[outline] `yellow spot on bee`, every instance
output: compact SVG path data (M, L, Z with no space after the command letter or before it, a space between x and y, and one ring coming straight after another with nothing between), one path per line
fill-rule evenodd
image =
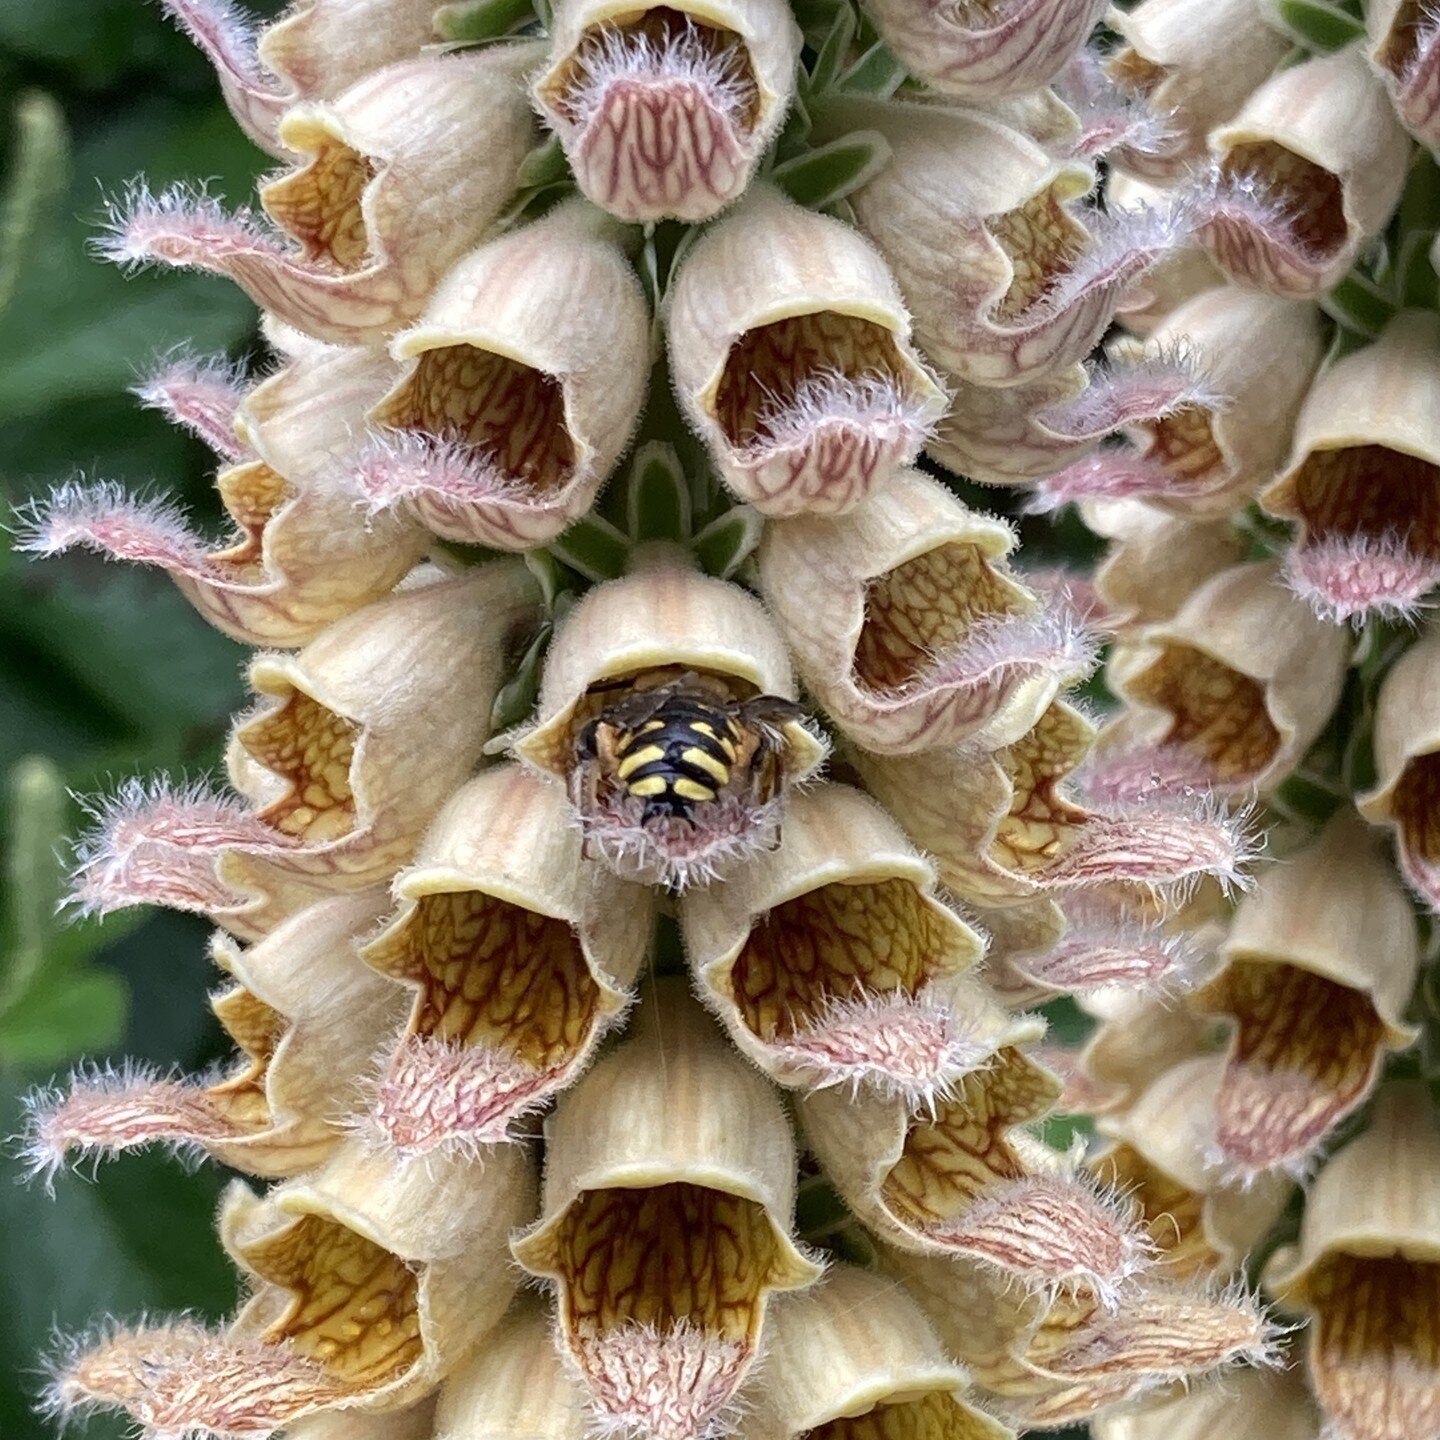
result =
M655 761L664 760L664 749L656 744L632 752L621 761L617 770L619 778L623 781L638 768Z
M709 801L715 799L715 792L702 784L688 778L681 777L674 782L673 791L680 798L691 801ZM638 792L632 786L632 794Z
M687 763L703 770L714 778L718 785L723 785L729 780L729 769L721 760L704 749L693 747L683 751L683 760Z
M668 787L664 775L655 775L643 779L629 786L629 793L636 798L650 798L663 795Z

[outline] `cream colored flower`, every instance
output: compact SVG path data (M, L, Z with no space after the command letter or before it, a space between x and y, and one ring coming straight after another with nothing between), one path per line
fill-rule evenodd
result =
M1003 743L1027 731L1062 686L1085 675L1092 655L1085 631L1064 606L1046 607L1005 565L1016 538L1003 521L969 510L937 482L914 471L902 471L885 491L843 517L805 516L768 526L758 557L761 591L780 624L808 689L849 738L868 751L903 754L938 749L982 734L993 743Z
M539 54L535 46L522 43L400 62L368 75L331 101L302 104L287 112L276 131L285 150L301 157L295 168L262 186L260 201L280 235L247 210L229 216L209 197L175 188L155 196L139 189L120 206L99 248L109 259L132 264L156 262L228 275L260 305L308 334L339 343L372 342L417 317L446 268L485 236L512 195L517 168L535 139L520 76Z
M1139 1409L1097 1417L1092 1428L1096 1440L1214 1440L1221 1435L1246 1440L1320 1440L1320 1419L1300 1377L1293 1371L1246 1367L1177 1395L1151 1400Z
M456 794L431 826L414 861L393 882L400 910L360 953L369 966L404 983L412 995L409 1020L385 1064L366 1128L409 1156L450 1148L470 1149L511 1138L515 1122L579 1076L602 1036L622 1015L651 940L652 894L581 858L581 834L569 823L563 788L515 765L488 769Z
M292 1175L322 1163L340 1142L346 1117L355 1110L359 1086L383 1037L396 1025L401 1008L387 986L358 963L354 939L373 926L383 910L383 893L372 891L317 901L244 950L217 934L211 952L232 983L211 995L211 1008L241 1054L218 1078L182 1078L127 1066L119 1072L90 1068L73 1075L67 1092L42 1092L31 1100L25 1153L34 1171L49 1175L74 1153L108 1155L156 1143L212 1155L226 1165L259 1175Z
M1303 1311L1309 1318L1307 1353L1310 1384L1334 1434L1361 1440L1433 1440L1440 1432L1440 1223L1440 1140L1427 1091L1405 1084L1381 1092L1368 1129L1326 1164L1312 1186L1298 1244L1276 1255L1266 1274L1266 1285L1284 1305Z
M1440 910L1440 729L1435 725L1433 700L1440 663L1440 631L1432 626L1403 654L1383 680L1376 705L1374 740L1377 784L1356 802L1368 820L1391 827L1395 832L1400 866L1405 878L1432 911Z
M795 1157L788 1123L775 1093L729 1046L677 979L657 980L623 1047L601 1060L559 1103L546 1128L546 1170L541 1220L512 1244L523 1268L554 1283L559 1305L557 1340L577 1368L600 1429L641 1429L661 1440L691 1440L724 1424L759 1353L771 1295L813 1283L820 1271L791 1238Z
M534 1182L528 1157L516 1146L495 1151L482 1168L470 1161L433 1159L428 1166L397 1167L386 1157L365 1153L352 1141L321 1169L258 1198L237 1182L227 1194L220 1222L225 1247L250 1278L250 1295L231 1324L213 1331L187 1321L120 1329L60 1356L50 1398L58 1413L104 1408L123 1410L136 1424L158 1434L267 1436L321 1410L340 1408L387 1411L406 1406L435 1388L503 1316L519 1279L504 1259L507 1234L534 1212Z
M801 1088L861 1086L923 1100L943 1092L988 1053L968 1032L966 1016L947 982L975 965L984 950L980 938L937 898L935 873L878 805L851 788L827 783L792 797L778 847L745 865L726 883L686 894L679 915L697 988L742 1051L779 1083Z
M391 342L400 373L366 418L383 432L349 460L349 479L372 513L407 512L449 540L516 551L549 541L589 509L629 441L644 405L650 372L650 315L640 284L619 242L619 226L578 199L466 255L446 274L418 321Z
M1367 64L1358 43L1347 48L1280 70L1255 92L1232 120L1211 132L1210 147L1218 168L1218 193L1201 235L1215 262L1238 282L1282 295L1312 297L1334 284L1350 268L1366 241L1382 229L1401 194L1411 149L1380 80Z
M1352 815L1341 811L1311 847L1263 870L1252 893L1241 901L1220 954L1223 969L1194 997L1197 1006L1230 1019L1233 1036L1216 1106L1217 1157L1232 1171L1246 1177L1273 1168L1302 1171L1326 1136L1365 1099L1377 1079L1387 1050L1408 1047L1417 1034L1403 1019L1419 964L1418 940L1410 905L1375 837Z
M1369 60L1383 78L1399 116L1408 131L1427 148L1434 149L1440 142L1440 75L1436 72L1440 61L1434 17L1419 0L1376 0L1366 7L1366 22L1370 43Z
M781 126L792 97L802 37L785 0L703 0L699 3L622 5L613 0L563 0L557 7L548 58L531 84L536 106L561 143L579 186L592 202L628 222L707 219L741 195L758 161Z
M1298 534L1285 562L1290 583L1323 617L1354 621L1371 614L1408 615L1440 580L1440 316L1408 309L1391 321L1377 342L1334 363L1317 378L1300 413L1290 465L1259 497L1267 512L1298 523Z
M843 512L888 485L896 470L914 459L945 406L945 393L911 340L910 319L895 282L879 253L853 227L795 205L770 186L755 186L740 205L704 232L685 256L669 292L666 333L672 379L685 416L706 444L720 477L738 496L768 516Z
M330 623L391 591L421 557L426 541L418 523L388 515L366 523L336 471L338 458L350 447L366 408L383 390L393 369L381 351L322 347L245 392L234 374L213 362L169 364L140 388L143 400L201 436L226 463L215 485L236 533L219 546L196 533L185 516L168 502L142 498L111 484L67 483L30 509L19 547L46 556L83 545L108 557L162 568L209 622L238 640L257 645L296 645L313 638Z
M681 885L712 877L774 841L788 788L817 769L826 747L798 718L794 682L784 644L763 609L746 590L691 570L677 551L655 551L641 556L634 573L590 591L561 624L546 660L536 718L515 740L515 753L529 765L564 779L580 820L586 849L631 878ZM656 760L644 752L641 727L660 721L667 740L696 736L689 722L697 718L714 733L700 736L706 756L690 763L691 800L669 786L654 794L635 791L623 768Z
M261 698L258 708L239 717L232 733L226 763L238 798L135 781L96 807L96 828L81 852L75 899L86 908L102 912L135 904L160 904L207 913L242 939L262 935L286 916L323 894L364 889L385 880L410 857L424 829L480 758L508 644L539 619L538 587L518 561L488 565L458 580L423 584L342 619L296 655L259 654L250 666L250 682Z

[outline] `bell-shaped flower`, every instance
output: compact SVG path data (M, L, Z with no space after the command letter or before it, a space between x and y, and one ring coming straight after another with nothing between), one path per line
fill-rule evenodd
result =
M1388 825L1395 833L1399 864L1404 877L1431 911L1440 913L1440 725L1436 725L1433 700L1440 677L1440 630L1431 627L1399 658L1381 683L1375 711L1374 748L1377 778L1375 787L1357 799L1358 808L1372 823Z
M507 550L525 549L550 540L586 512L625 449L643 408L650 376L650 314L638 280L621 248L615 223L578 199L471 252L450 269L416 324L396 337L391 348L400 363L400 375L367 416L381 432L346 463L347 478L372 514L409 513L446 539Z
M299 162L261 188L260 199L271 225L245 209L231 216L209 197L174 188L155 196L140 187L118 206L98 249L108 258L126 264L158 263L227 275L261 306L308 334L337 343L372 342L417 318L447 267L483 239L512 197L520 162L532 147L535 132L520 77L537 56L536 46L523 43L413 59L376 71L328 102L300 105L286 114L278 129L279 141Z
M135 781L96 807L96 828L81 850L74 898L82 907L102 913L133 904L160 904L204 913L245 939L263 934L285 916L327 892L360 890L382 882L409 859L425 827L473 768L487 739L491 707L504 677L507 649L539 617L538 587L519 562L498 562L454 581L425 583L342 619L295 655L261 654L252 661L249 680L262 699L257 709L238 718L226 761L238 798Z
M1298 1244L1276 1254L1265 1274L1266 1286L1284 1306L1302 1311L1309 1320L1306 1350L1310 1384L1329 1427L1326 1433L1356 1440L1431 1440L1440 1435L1440 1223L1440 1139L1427 1090L1399 1084L1379 1095L1368 1128L1325 1164L1310 1190Z
M428 1165L398 1165L351 1142L320 1169L258 1197L237 1182L227 1193L219 1222L227 1250L247 1274L249 1295L232 1322L215 1330L187 1320L115 1329L69 1346L56 1360L49 1402L57 1413L117 1408L150 1433L266 1437L317 1411L338 1408L387 1411L403 1407L433 1390L498 1322L514 1296L519 1277L506 1260L507 1234L533 1214L535 1187L530 1158L518 1147L502 1147L484 1162L433 1157Z
M536 718L515 740L514 752L530 766L563 778L580 822L586 850L630 878L675 885L710 879L775 841L788 788L817 769L826 752L823 742L802 721L785 643L750 592L691 570L676 551L642 553L639 570L591 590L566 616L546 657ZM661 754L651 754L646 730L659 731Z
M581 835L569 822L563 787L510 764L485 771L455 794L430 829L414 862L394 880L400 910L361 953L374 969L405 983L413 998L409 1020L383 1068L364 1132L411 1156L446 1148L471 1149L511 1138L515 1121L574 1080L625 1008L651 939L651 893L580 857Z
M337 619L389 593L421 557L427 537L416 521L381 516L367 523L334 471L335 460L351 447L365 410L383 390L394 370L381 351L324 348L320 353L295 361L245 394L237 379L212 362L167 364L140 388L143 399L204 439L227 464L215 480L219 498L235 529L232 538L218 545L198 533L172 502L128 493L113 484L73 482L26 508L19 548L50 556L81 545L111 558L160 567L210 623L245 644L286 646L304 643Z
M807 688L854 744L876 753L901 754L933 750L982 735L991 743L1004 743L1026 732L1063 685L1082 679L1094 662L1090 637L1066 603L1044 604L1005 564L1017 538L1005 522L970 510L940 484L914 470L898 474L888 489L843 516L802 516L768 526L758 557L761 592L778 621Z
M800 1098L799 1109L806 1137L825 1172L857 1217L888 1243L921 1253L964 1255L994 1269L1023 1290L1092 1289L1113 1304L1125 1283L1147 1263L1150 1247L1131 1208L1107 1195L1086 1176L1022 1129L1051 1110L1062 1089L1060 1081L1018 1048L1041 1034L1040 1020L1007 1014L986 999L977 985L966 1005L974 1038L991 1046L988 1062L957 1080L948 1095L920 1108L897 1096L849 1095L837 1089L816 1090Z
M67 1091L43 1091L31 1098L24 1153L33 1170L48 1177L73 1155L102 1157L153 1144L209 1155L234 1168L260 1175L290 1175L321 1164L340 1143L344 1116L355 1109L359 1083L371 1065L377 1046L399 1021L400 1005L392 990L357 961L353 943L383 914L383 894L372 891L322 900L278 925L267 937L243 949L219 934L212 943L213 957L233 982L211 995L211 1009L240 1052L235 1062L212 1076L183 1077L136 1066L114 1071L90 1066L73 1074Z
M1140 1206L1165 1274L1181 1280L1232 1276L1281 1215L1293 1190L1287 1177L1278 1173L1260 1174L1247 1186L1222 1178L1215 1167L1217 1114L1228 1061L1223 1054L1208 1054L1180 1062L1155 1080L1128 1109L1100 1120L1098 1129L1107 1142L1091 1162L1099 1178L1132 1197Z
M1293 42L1280 28L1267 23L1263 0L1145 0L1126 11L1111 11L1121 42L1108 59L1108 70L1119 84L1143 97L1147 106L1166 119L1172 138L1149 174L1182 175L1205 158L1208 132L1230 120L1287 55Z
M531 84L536 107L561 144L578 185L589 200L623 220L638 223L672 219L694 222L709 218L741 195L762 155L778 131L791 102L802 38L785 0L711 0L703 5L645 3L620 12L604 0L564 0L556 6L548 59Z
M1105 11L1105 0L1000 0L982 7L952 5L932 0L870 0L866 7L883 39L909 70L938 92L974 100L995 100L1039 88L1056 78L1084 44Z
M1040 893L1121 885L1182 896L1208 875L1228 886L1239 883L1249 847L1243 826L1210 802L1157 797L1151 802L1091 807L1069 777L1089 752L1096 731L1080 711L1055 699L1025 733L1004 746L987 741L914 755L855 755L854 762L866 784L935 863L946 886L967 902L993 906Z
M1146 1277L1130 1283L1118 1308L1105 1305L1092 1290L1028 1293L1008 1282L1006 1277L963 1256L918 1255L885 1248L881 1266L919 1302L948 1351L964 1364L991 1408L1025 1430L1058 1428L1133 1404L1138 1397L1192 1381L1244 1361L1269 1362L1274 1331L1255 1299L1238 1288L1225 1290Z
M1316 379L1300 413L1290 465L1259 497L1267 512L1298 523L1298 534L1285 560L1290 584L1327 619L1357 621L1371 614L1405 616L1440 582L1440 318L1427 311L1407 310L1391 321L1377 342L1334 363Z
M724 1426L759 1355L771 1296L813 1283L821 1271L792 1238L796 1159L789 1124L775 1091L728 1044L676 977L656 980L624 1045L603 1059L561 1100L546 1126L546 1169L540 1220L511 1246L524 1270L553 1282L558 1302L556 1340L576 1368L602 1430L640 1430L661 1440L695 1440Z
M1410 134L1429 150L1440 146L1440 30L1432 13L1418 0L1376 0L1366 8L1366 22L1370 43L1369 60L1383 78L1400 119Z
M1241 1178L1277 1168L1302 1174L1329 1133L1367 1099L1389 1051L1409 1047L1417 1034L1403 1018L1419 968L1419 942L1409 902L1374 833L1344 811L1327 825L1316 844L1263 870L1252 893L1241 901L1220 954L1221 971L1193 996L1196 1006L1227 1018L1231 1031L1227 1063L1217 1094L1215 1126L1217 1160Z
M1088 783L1096 800L1195 786L1222 793L1268 792L1282 782L1321 733L1340 695L1351 648L1347 633L1322 621L1282 585L1278 565L1261 561L1224 570L1193 593L1173 618L1142 630L1137 640L1111 659L1110 680L1127 707L1105 735Z
M971 1403L969 1377L945 1352L919 1304L885 1275L846 1264L833 1266L817 1286L777 1300L769 1328L769 1345L753 1411L744 1433L756 1440L901 1440L919 1434L938 1440L1013 1440L1013 1431Z
M967 1033L967 1021L947 982L975 965L984 951L980 938L937 897L935 872L875 802L846 786L827 784L792 796L779 845L738 870L726 883L686 894L679 915L696 987L743 1052L780 1084L801 1088L860 1086L926 1103L989 1053Z
M736 208L707 229L685 255L669 292L666 326L669 361L678 400L688 420L706 444L721 480L741 498L768 516L844 512L888 484L897 469L915 458L945 407L946 395L911 339L911 323L898 287L880 254L852 226L800 207L769 186L756 186Z
M1352 266L1364 245L1385 226L1404 186L1411 148L1379 77L1370 69L1358 44L1330 54L1319 55L1278 71L1253 94L1232 120L1211 132L1210 147L1216 163L1216 190L1201 228L1202 239L1217 264L1238 283L1282 295L1312 298L1336 283Z

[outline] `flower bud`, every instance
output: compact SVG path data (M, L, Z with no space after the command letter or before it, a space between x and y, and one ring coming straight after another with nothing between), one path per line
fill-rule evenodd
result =
M993 1271L963 1257L908 1254L886 1248L881 1263L922 1306L949 1353L960 1359L992 1404L1022 1427L1048 1429L1081 1421L1164 1385L1187 1381L1245 1360L1268 1361L1273 1332L1256 1302L1242 1291L1216 1293L1197 1287L1141 1279L1128 1287L1121 1307L1108 1308L1091 1292L1025 1294Z
M1440 630L1432 626L1400 657L1381 684L1375 710L1374 749L1378 783L1355 803L1371 823L1388 825L1395 833L1400 869L1409 883L1431 911L1440 911L1440 726L1435 725L1433 701L1440 678Z
M642 1430L663 1440L691 1440L721 1426L759 1353L769 1296L812 1283L820 1271L791 1238L795 1156L788 1123L775 1094L761 1076L735 1055L677 978L657 980L625 1044L601 1061L563 1098L546 1125L546 1169L541 1220L512 1243L515 1256L525 1270L554 1282L559 1302L557 1341L577 1368L591 1405L606 1428Z
M1333 1433L1368 1440L1431 1437L1440 1431L1440 1307L1437 1303L1440 1267L1440 1142L1427 1091L1405 1084L1381 1093L1368 1129L1325 1164L1311 1189L1297 1245L1277 1254L1266 1272L1266 1285L1283 1305L1303 1311L1309 1317L1307 1354L1310 1383Z
M1240 506L1275 475L1289 447L1293 424L1324 352L1323 318L1317 306L1230 287L1208 290L1169 315L1145 342L1120 341L1119 354L1136 358L1184 353L1203 375L1208 392L1132 428L1140 449L1139 463L1155 470L1154 501L1183 514L1224 515Z
M1214 1440L1221 1436L1254 1440L1320 1440L1320 1420L1301 1380L1294 1372L1247 1366L1181 1393L1148 1401L1143 1408L1099 1416L1091 1426L1095 1440Z
M1181 226L1174 211L1133 209L1114 221L1071 203L1091 190L1096 179L1090 166L1058 159L1025 135L977 112L893 106L875 117L893 152L886 166L850 199L861 225L880 249L914 315L916 338L928 358L955 379L981 385L1012 385L1063 369L1086 357L1110 323L1123 292L1175 243Z
M1181 174L1205 157L1209 131L1230 120L1291 49L1290 37L1266 23L1261 0L1145 0L1129 10L1110 12L1123 42L1109 60L1109 71L1121 85L1141 95L1153 112L1166 117L1173 141L1165 147L1164 161L1150 173Z
M1311 297L1330 287L1351 267L1364 244L1384 227L1403 188L1411 148L1380 81L1367 64L1357 44L1278 71L1246 102L1234 119L1212 132L1209 145L1218 165L1217 190L1200 234L1215 262L1238 283L1284 296Z
M1110 542L1093 575L1097 595L1105 606L1107 626L1123 633L1132 628L1170 620L1194 591L1217 573L1242 559L1242 542L1228 518L1202 519L1175 516L1145 501L1098 499L1083 503L1082 514L1088 528Z
M794 1440L813 1435L818 1440L895 1440L918 1433L954 1440L1012 1440L1014 1432L967 1403L968 1375L945 1353L918 1304L885 1276L849 1265L835 1265L820 1283L801 1293L778 1298L769 1328L769 1343L755 1411L744 1432L755 1440Z
M1340 694L1351 647L1345 633L1321 621L1279 583L1278 566L1258 562L1224 570L1196 591L1172 619L1143 630L1133 650L1112 670L1112 682L1128 707L1090 781L1092 794L1133 794L1187 784L1207 786L1219 792L1271 791L1287 776L1323 729Z
M1431 14L1419 0L1376 0L1366 8L1366 22L1370 43L1369 60L1382 77L1402 124L1422 145L1433 151L1440 143L1440 37Z
M1215 1126L1227 1061L1224 1055L1205 1055L1180 1062L1154 1082L1126 1112L1100 1120L1099 1131L1111 1141L1091 1162L1099 1178L1136 1199L1167 1275L1179 1280L1232 1274L1267 1233L1284 1209L1293 1188L1285 1176L1262 1174L1249 1186L1223 1182L1214 1172Z
M512 196L517 168L535 137L519 77L537 54L534 45L491 46L459 55L430 56L385 67L357 83L331 102L301 105L287 112L277 131L281 145L303 157L297 167L264 185L259 198L281 237L246 210L229 216L210 198L173 190L154 196L139 190L118 210L100 251L120 263L156 262L228 275L258 304L309 334L338 343L371 342L417 317L446 268L484 237Z
M1048 1112L1061 1092L1061 1082L1016 1047L1038 1037L1042 1023L1034 1017L1012 1016L989 1005L977 988L967 1006L974 1036L991 1050L989 1064L965 1074L932 1105L920 1111L902 1099L821 1089L801 1097L799 1108L806 1137L825 1171L857 1217L887 1242L920 1253L959 1254L995 1268L1026 1289L1088 1286L1112 1299L1118 1287L1142 1266L1148 1244L1134 1228L1133 1218L1020 1128Z
M379 67L418 55L434 38L434 0L293 0L283 15L257 35L225 0L163 0L163 8L214 65L224 98L238 124L259 146L275 156L287 156L277 131L286 109L296 101L329 100Z
M232 1323L216 1332L185 1321L117 1331L60 1359L52 1392L52 1407L63 1414L82 1408L121 1408L138 1424L158 1433L267 1436L316 1411L340 1407L385 1411L408 1405L433 1389L498 1321L514 1295L518 1277L504 1259L507 1233L533 1213L534 1183L529 1159L519 1147L505 1147L488 1156L483 1171L472 1162L433 1158L429 1164L396 1168L386 1157L365 1153L352 1142L318 1171L257 1197L237 1182L226 1195L219 1224L227 1249L250 1277L249 1297Z
M850 787L828 784L793 796L778 847L741 868L727 883L686 894L679 913L697 989L744 1053L779 1083L800 1088L867 1084L877 1090L924 1101L947 1089L958 1075L986 1057L968 1037L964 1013L951 1004L947 981L976 964L984 950L979 937L936 897L935 873L880 807Z
M911 341L910 321L897 286L879 253L849 225L793 204L770 187L755 187L740 206L707 229L686 255L671 286L666 340L677 396L690 423L705 441L720 477L742 499L769 516L843 512L888 483L898 467L913 461L945 405L945 394Z
M582 1388L555 1345L549 1316L536 1300L527 1296L518 1300L486 1342L444 1383L433 1426L420 1440L500 1440L585 1440L590 1433Z
M1376 1081L1387 1050L1407 1048L1417 1034L1403 1019L1419 965L1419 945L1411 907L1375 836L1351 814L1341 812L1310 848L1264 869L1253 892L1241 901L1220 954L1223 968L1193 999L1200 1008L1229 1018L1233 1034L1216 1108L1216 1141L1220 1158L1241 1177L1277 1167L1301 1171L1333 1128L1363 1102Z
M1267 512L1299 523L1299 533L1285 561L1289 582L1322 616L1339 621L1358 620L1370 614L1408 615L1440 580L1440 343L1440 316L1412 309L1393 320L1376 343L1340 359L1318 376L1300 413L1290 465L1260 496Z
M421 557L426 537L417 523L391 516L366 524L336 472L336 460L350 448L366 408L383 389L393 368L380 351L328 348L291 364L244 395L215 366L169 365L141 388L142 399L201 436L228 464L217 478L217 491L237 533L220 547L193 531L186 517L168 502L143 499L111 484L67 484L30 509L19 547L46 556L80 545L110 557L160 567L211 624L246 644L287 646L303 643L346 614L388 594Z
M448 539L513 551L548 541L588 510L628 442L644 404L650 369L650 318L642 289L614 234L617 227L581 201L575 201L468 254L444 278L418 323L395 338L391 349L401 362L400 377L367 418L386 430L351 460L350 478L373 514L402 508Z
M971 511L938 483L914 471L903 471L886 490L844 517L806 516L768 526L758 557L761 590L785 635L807 688L855 744L882 754L933 750L983 733L994 744L1025 733L1062 686L1083 677L1091 665L1090 639L1064 606L1046 609L1003 563L1017 541L1005 522Z
M354 938L372 927L383 909L383 895L373 891L319 901L276 927L266 938L243 950L218 934L211 944L215 960L234 982L211 996L211 1008L242 1054L219 1077L180 1077L139 1069L80 1071L72 1077L68 1093L42 1092L30 1100L25 1153L34 1172L51 1175L71 1153L109 1155L160 1142L182 1151L206 1153L235 1168L265 1176L294 1174L322 1163L339 1143L348 1095L370 1066L377 1046L398 1022L400 1010L391 989L356 961Z
M402 982L414 993L409 1022L384 1068L367 1128L406 1155L428 1154L438 1148L470 1149L512 1138L514 1122L579 1076L601 1038L623 1012L652 937L652 894L582 860L580 834L568 821L562 787L508 764L485 771L453 796L428 832L414 864L395 879L399 913L361 952L369 966Z
M802 37L784 0L723 0L689 8L652 4L622 10L607 0L564 0L557 5L548 61L532 83L536 108L560 141L580 189L594 203L625 221L705 220L738 198L781 124L792 96Z
M538 587L518 562L501 562L451 582L424 584L342 619L296 655L261 654L250 665L250 682L263 698L257 710L240 718L232 734L226 762L242 803L195 788L179 791L134 783L97 808L97 827L81 852L75 899L97 913L144 902L200 911L245 938L257 936L322 893L363 889L386 879L409 858L424 828L479 760L508 645L518 631L538 618Z
M1146 336L1173 310L1204 291L1223 284L1224 277L1192 235L1152 266L1117 306L1116 322L1132 334ZM1116 213L1145 209L1154 210L1175 203L1181 198L1136 176L1111 167L1105 179L1104 192L1107 212Z
M866 784L935 863L946 886L967 902L996 905L1044 892L1117 884L1184 893L1206 875L1216 875L1226 884L1235 882L1247 848L1242 831L1210 803L1163 802L1098 809L1088 807L1068 779L1089 751L1095 730L1082 714L1055 699L1027 732L1008 744L990 749L990 740L917 755L855 755L854 762Z
M917 0L874 0L866 7L886 43L907 67L940 93L976 100L992 100L1032 90L1053 80L1080 49L1105 10L1104 0L998 0L981 8L934 5Z
M546 659L536 720L515 742L515 754L537 769L563 777L579 817L587 854L597 855L628 878L679 885L712 877L775 841L789 786L817 769L826 752L822 742L802 723L786 648L761 606L745 590L686 568L677 554L644 554L640 571L589 591L561 624ZM662 731L666 743L689 739L679 766L647 753L646 726Z

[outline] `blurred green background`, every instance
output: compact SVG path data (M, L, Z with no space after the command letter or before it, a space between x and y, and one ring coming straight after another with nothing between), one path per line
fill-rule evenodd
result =
M0 476L6 507L79 472L180 495L203 523L219 523L209 488L212 457L126 394L139 372L178 343L242 356L255 349L254 308L229 285L200 277L149 274L129 279L86 254L104 197L141 172L156 186L189 177L240 203L268 162L229 121L208 66L152 5L137 0L3 0L0 20ZM220 1053L218 1032L203 1001L211 980L202 923L166 913L119 917L105 925L63 926L52 915L64 874L63 849L83 819L65 791L93 792L137 772L161 769L195 775L215 766L228 712L240 701L243 650L202 623L164 578L82 556L33 563L5 546L0 553L0 815L5 844L0 921L0 1134L20 1128L20 1095L88 1054L203 1067ZM0 1436L28 1440L53 1430L31 1413L40 1357L54 1328L71 1332L101 1315L184 1308L220 1314L233 1301L232 1279L208 1232L222 1177L214 1166L192 1173L157 1154L132 1157L104 1167L101 1183L62 1173L51 1201L39 1185L19 1186L17 1158L7 1154L0 1168ZM120 1434L120 1424L97 1418L87 1435Z

